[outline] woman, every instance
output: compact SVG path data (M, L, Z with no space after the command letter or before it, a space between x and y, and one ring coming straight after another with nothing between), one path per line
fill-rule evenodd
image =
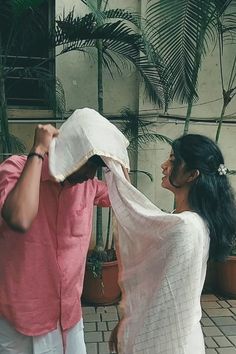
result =
M179 213L187 210L195 212L205 221L209 230L210 241L210 256L218 260L223 260L229 255L236 232L236 223L235 202L234 195L227 177L227 169L224 165L224 160L221 152L218 146L211 140L205 136L194 134L189 134L174 141L172 145L172 151L168 160L161 165L164 175L161 186L173 192L175 196L176 206L175 213Z
M161 166L163 175L162 182L162 187L169 190L174 194L176 207L172 214L165 213L147 202L146 198L132 187L124 187L118 179L108 182L111 202L120 226L119 245L119 256L121 267L120 281L124 296L123 300L124 316L118 327L112 333L110 344L111 351L126 354L205 354L203 335L200 324L201 315L200 298L205 278L207 262L209 255L214 259L223 260L228 256L235 240L236 230L236 207L233 193L229 183L223 157L219 147L211 140L205 136L194 134L190 134L176 139L173 143L169 158ZM122 204L128 215L124 216L121 205ZM117 192L110 192L116 185ZM114 167L109 166L114 172ZM136 228L131 228L134 223Z

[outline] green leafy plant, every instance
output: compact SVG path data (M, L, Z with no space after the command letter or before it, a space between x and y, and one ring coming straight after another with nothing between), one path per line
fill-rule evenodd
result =
M230 6L233 0L178 0L174 1L164 0L159 1L155 0L149 0L147 11L147 28L148 36L166 64L167 71L164 73L171 86L170 89L171 94L170 101L174 100L187 103L187 112L185 121L184 134L188 132L189 125L193 104L198 98L197 87L198 89L198 76L201 65L202 59L209 51L209 45L215 41L218 25L218 19Z

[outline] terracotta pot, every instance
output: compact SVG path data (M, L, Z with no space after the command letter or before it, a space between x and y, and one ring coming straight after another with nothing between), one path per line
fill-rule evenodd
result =
M118 261L113 261L111 262L107 262L103 263L102 268L102 279L94 278L89 266L89 262L87 262L85 274L83 291L82 298L82 302L89 304L96 305L109 305L117 303L120 299L121 295L121 291L118 284Z
M227 260L226 262L218 262L216 263L217 269L216 280L217 284L217 291L221 294L228 297L235 298L236 298L236 256L230 256Z
M212 260L208 260L207 267L206 277L203 289L203 293L211 293L215 291L216 285L216 271L217 269L216 262Z

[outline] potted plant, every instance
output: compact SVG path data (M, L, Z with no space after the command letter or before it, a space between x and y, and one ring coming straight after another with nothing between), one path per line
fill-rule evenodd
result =
M88 252L82 298L82 301L90 304L103 305L109 305L119 302L121 291L118 284L118 265L114 243L115 235L117 231L116 222L110 207L108 213L107 231L105 247L103 250L98 251L97 246Z
M216 290L221 295L236 299L236 242L235 244L230 255L225 262L216 262Z

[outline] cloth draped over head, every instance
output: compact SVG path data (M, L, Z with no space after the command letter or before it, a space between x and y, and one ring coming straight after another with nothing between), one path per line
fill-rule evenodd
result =
M112 158L129 170L129 160L127 152L128 141L115 125L114 125L96 111L88 108L83 109L78 109L69 117L65 123L61 126L59 136L52 141L49 153L49 166L51 174L55 177L58 182L62 181L68 176L74 172L87 162L88 159L94 155L104 156Z
M59 136L53 141L49 154L49 166L52 174L59 181L64 179L87 161L94 154L100 155L107 166L105 175L112 207L117 219L118 227L118 236L116 242L116 246L119 265L119 283L122 290L122 302L123 318L120 325L118 336L119 354L190 354L185 351L186 340L194 325L200 320L201 312L191 310L199 301L199 288L202 281L200 277L204 247L202 239L198 234L198 227L189 230L186 221L194 213L169 214L162 211L154 205L125 179L122 167L129 167L127 148L128 142L118 129L94 110L86 108L81 110L76 110L70 118L60 127ZM192 354L201 354L205 352L200 350L195 352L193 347ZM198 216L194 216L193 223L199 224ZM185 287L182 281L184 276L188 280ZM189 265L191 263L191 277L189 278ZM191 243L195 243L196 252L193 254L194 247ZM183 264L187 264L187 269L183 270ZM171 268L170 277L166 275Z

